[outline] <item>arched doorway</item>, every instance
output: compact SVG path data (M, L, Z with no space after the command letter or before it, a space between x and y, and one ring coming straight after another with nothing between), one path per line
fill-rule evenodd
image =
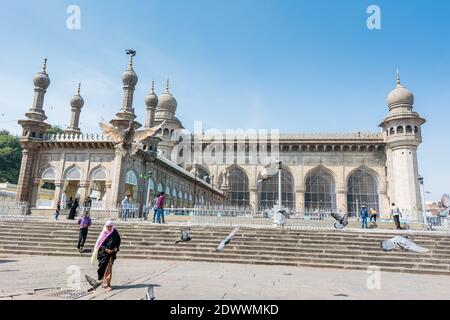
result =
M64 190L67 196L68 202L68 207L69 209L71 205L77 198L79 202L80 200L80 188L81 172L78 168L74 167L72 167L66 172L63 191Z
M90 189L89 196L92 201L92 207L96 208L104 208L105 206L106 185L107 175L105 169L101 168L97 168L92 172L90 182Z
M56 175L53 167L48 168L42 173L38 189L36 204L36 208L52 208L54 204L55 196L55 191L56 187L55 182Z
M229 174L229 181L228 181L230 189L229 198L228 200L230 205L242 207L248 207L250 203L249 181L247 176L245 172L241 169L236 166L230 169Z
M348 212L350 216L358 216L362 206L366 206L367 210L374 209L379 214L379 197L378 182L377 178L366 169L362 168L355 171L351 174L348 180L348 187L347 200Z
M332 212L336 210L336 200L335 181L332 175L328 172L322 169L318 169L307 175L306 181L305 204L305 213L328 213Z
M132 199L134 203L135 202L137 197L138 185L137 177L135 173L131 170L129 170L126 175L125 184L125 196L130 194L130 199Z
M277 202L278 198L278 173L268 179L258 183L258 208L273 208ZM282 169L281 174L282 207L283 206L290 209L295 209L295 198L294 179L291 173L286 170L287 169Z

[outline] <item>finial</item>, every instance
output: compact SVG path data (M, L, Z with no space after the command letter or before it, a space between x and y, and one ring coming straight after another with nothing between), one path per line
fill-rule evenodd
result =
M399 70L397 68L397 81L396 81L398 86L400 86L401 85L400 74Z
M42 68L43 70L41 71L45 74L46 74L47 60L47 56L44 60L44 63Z
M151 94L155 94L154 89L154 80L152 80L151 93Z
M79 95L80 97L81 83L82 82L79 82L77 90L77 95Z
M169 93L169 78L168 76L166 83L166 93Z

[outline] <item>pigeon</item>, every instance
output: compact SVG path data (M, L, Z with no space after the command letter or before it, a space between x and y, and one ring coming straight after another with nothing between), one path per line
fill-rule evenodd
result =
M155 300L154 292L153 287L153 285L151 285L146 289L146 293L145 300Z
M346 226L348 225L348 214L343 215L345 216L341 216L337 213L331 213L331 216L337 221L334 225L335 228L338 229L342 229Z
M176 241L175 244L177 244L181 242L186 242L191 240L192 238L190 234L189 235L190 229L181 229L181 236L180 240Z
M223 251L225 247L233 238L239 231L241 229L238 227L236 227L232 232L226 239L222 241L216 249L216 251Z
M96 290L102 283L102 281L97 281L93 278L87 275L85 275L85 277L88 283L92 286L88 291L89 292Z
M398 236L396 236L388 240L382 241L380 244L381 248L386 252L388 251L392 251L397 248L401 248L401 249L418 253L425 253L429 252L429 249L424 248L417 245L406 237Z

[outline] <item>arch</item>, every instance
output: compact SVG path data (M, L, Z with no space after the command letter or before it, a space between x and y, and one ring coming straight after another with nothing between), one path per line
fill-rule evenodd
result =
M150 178L148 181L148 188L149 190L153 190L154 192L155 188L155 184L154 181Z
M179 191L178 196L179 199L182 200L183 200L183 192L181 191Z
M44 180L54 180L56 179L56 175L54 167L49 166L51 167L46 168L43 172L41 176L41 179Z
M100 166L99 166L91 170L90 179L92 181L96 180L97 181L106 181L107 179L107 174L106 169Z
M278 174L275 175L267 179L258 182L258 208L271 208L275 206L278 200ZM291 209L295 208L295 183L293 175L287 167L283 167L281 171L282 199L281 204L286 207Z
M168 128L165 128L163 131L163 137L168 138L169 138L170 134L170 132Z
M390 135L395 135L395 133L396 133L394 128L392 126L390 129Z
M403 126L398 126L397 129L397 133L399 134L403 134L404 133L404 129Z
M126 175L125 183L130 185L137 186L138 184L137 177L133 170L129 170Z
M157 188L157 190L155 191L159 192L163 192L164 190L164 188L162 184L160 183L158 183Z
M368 211L372 208L379 212L379 182L377 174L371 169L363 166L352 171L347 178L347 205L349 216L357 216L362 206L365 205Z
M228 184L230 188L229 201L230 205L245 206L249 206L250 202L249 181L248 176L242 168L236 165L229 168L229 179Z
M65 175L64 174L65 180L70 180L74 181L81 180L81 175L82 177L81 170L75 166L74 166L67 168Z
M305 197L304 201L305 205L305 212L331 212L336 210L336 187L334 174L328 169L322 166L319 166L309 171L305 178Z
M414 133L418 133L418 130L419 132L418 126L414 126Z
M406 127L406 131L405 129L406 133L412 133L413 131L412 127L409 125L407 126Z
M167 185L165 189L165 193L167 196L171 196L171 193L169 185L168 187Z
M172 190L172 197L177 198L178 196L178 194L175 188Z

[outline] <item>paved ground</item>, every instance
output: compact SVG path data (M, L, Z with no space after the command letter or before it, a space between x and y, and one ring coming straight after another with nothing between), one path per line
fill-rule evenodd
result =
M105 293L103 289L99 289L94 293L78 299L142 299L149 284L153 284L156 299L184 300L227 299L241 300L246 299L281 299L285 300L302 299L450 299L449 276L417 275L381 272L380 274L366 271L357 271L271 266L212 263L180 262L138 260L124 260L119 258L116 262L113 273L113 292ZM62 288L71 288L85 290L89 287L84 278L85 273L95 277L97 266L92 266L86 258L43 257L39 256L15 256L7 257L1 256L0 261L0 299L53 299L48 295Z

